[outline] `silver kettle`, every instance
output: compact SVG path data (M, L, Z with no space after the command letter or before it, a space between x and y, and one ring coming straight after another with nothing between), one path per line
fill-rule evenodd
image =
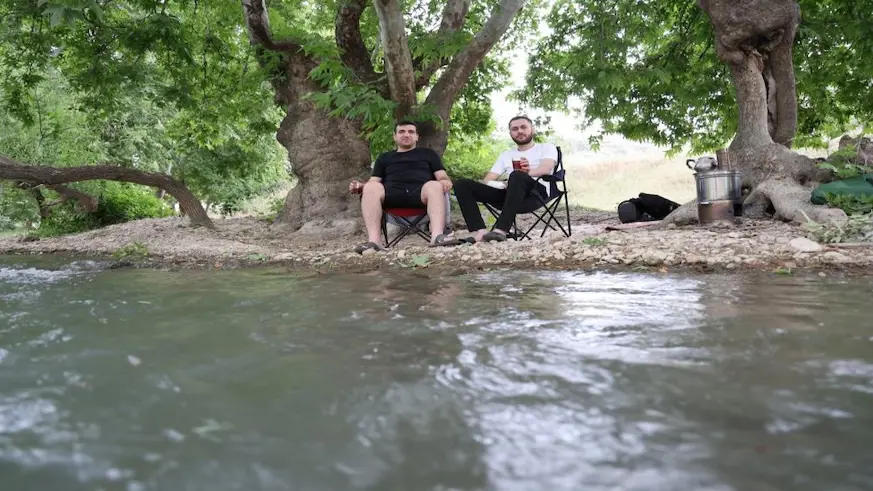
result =
M686 162L686 166L690 169L696 172L704 172L713 170L718 167L718 163L715 157L701 157L695 160L693 159L688 159Z

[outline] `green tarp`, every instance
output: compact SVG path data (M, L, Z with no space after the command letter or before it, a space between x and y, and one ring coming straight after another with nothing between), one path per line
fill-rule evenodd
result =
M846 194L858 197L868 197L873 196L873 174L867 174L867 175L821 184L813 190L811 199L812 203L820 205L826 204L825 196L827 193L838 194Z

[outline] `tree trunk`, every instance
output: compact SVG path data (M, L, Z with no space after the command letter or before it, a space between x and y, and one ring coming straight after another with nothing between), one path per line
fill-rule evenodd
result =
M809 219L823 223L836 224L845 223L847 216L840 210L811 205L810 200L811 188L818 174L813 161L790 150L797 128L797 101L792 59L792 46L800 17L800 8L795 0L699 0L700 7L707 13L714 27L716 50L719 58L729 66L735 87L739 113L737 133L730 146L732 167L743 172L743 188L752 190L745 202L750 215L764 215L773 210L774 218L803 222ZM697 220L696 203L689 203L667 217L667 222L685 223Z
M200 202L188 188L173 178L163 174L144 172L133 169L106 165L63 168L57 168L22 164L6 157L0 156L0 179L21 181L36 184L51 186L97 179L110 180L134 183L164 189L177 200L183 213L187 215L194 226L203 226L209 228L215 228Z
M251 43L259 50L259 60L264 67L272 66L273 61L264 50L268 50L281 59L272 81L276 94L276 103L285 108L286 114L277 133L277 139L288 151L291 169L299 180L286 197L284 206L274 222L279 228L308 233L346 235L354 232L359 223L347 219L358 218L360 211L359 198L348 192L348 183L352 178L365 178L370 172L370 158L369 145L361 136L360 122L330 116L305 97L310 94L322 92L323 88L309 77L309 73L318 65L318 61L304 51L301 45L293 41L274 41L271 36L269 18L264 0L241 0ZM362 42L355 31L360 15L355 9L363 9L363 4L349 5L352 10L340 8L338 12L336 34L345 62L351 64L360 78L369 78L371 64L362 60L352 64L353 56L367 53L358 44ZM328 230L338 225L340 230Z
M281 123L277 136L278 141L287 149L291 166L299 181L286 197L284 208L277 217L276 224L292 231L299 231L308 222L312 223L305 231L329 228L335 220L358 219L360 212L359 197L348 192L348 184L352 178L363 179L370 175L371 159L369 145L361 136L362 130L359 122L330 116L304 97L309 93L321 90L307 75L314 65L294 53L285 54L286 62L284 66L285 76L277 87L277 100L286 110L286 115ZM342 221L335 224L346 228L345 233L339 230L338 235L348 234L347 222Z

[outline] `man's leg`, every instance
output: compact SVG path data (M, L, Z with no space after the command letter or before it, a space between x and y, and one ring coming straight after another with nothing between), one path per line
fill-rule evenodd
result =
M426 205L431 235L431 243L434 243L438 235L444 234L446 215L445 194L439 181L429 181L423 185L420 195L422 203Z
M363 218L368 237L368 241L377 244L382 245L381 230L381 222L383 214L383 208L382 204L385 197L385 188L383 184L379 182L368 181L365 185L362 193L361 206Z
M505 200L507 191L494 188L480 182L467 179L461 179L454 182L454 192L465 221L469 231L474 233L477 241L481 241L483 236L487 231L478 206L478 202L491 203L500 203Z
M495 226L495 230L505 235L510 231L521 204L534 190L534 186L538 186L535 180L526 173L519 171L513 171L510 175L507 186L506 195L501 214L498 218Z

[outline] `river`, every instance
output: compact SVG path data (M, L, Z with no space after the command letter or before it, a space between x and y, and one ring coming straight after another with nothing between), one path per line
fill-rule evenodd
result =
M701 276L637 273L505 271L437 278L413 270L362 274L320 274L271 269L171 272L137 269L107 269L104 263L60 258L0 257L0 490L171 490L873 490L873 321L869 310L873 280L783 276Z

